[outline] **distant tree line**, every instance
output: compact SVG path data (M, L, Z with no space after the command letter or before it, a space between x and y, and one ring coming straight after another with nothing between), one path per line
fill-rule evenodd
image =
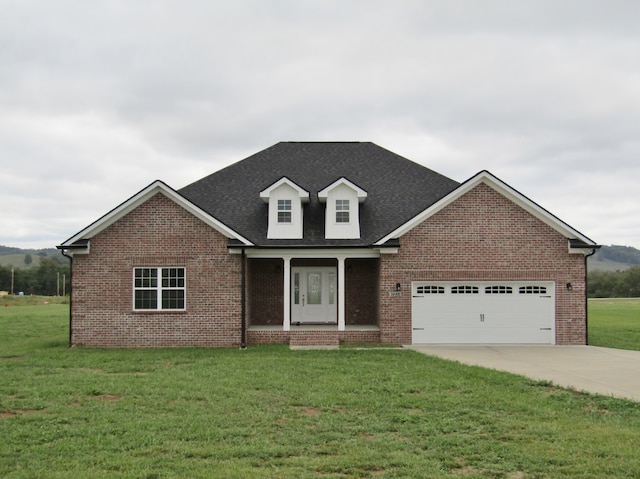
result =
M640 265L623 271L617 271L613 272L596 270L588 273L588 296L593 298L620 297L640 297Z
M13 289L14 295L22 292L26 295L32 294L50 296L69 294L70 280L70 267L68 263L64 264L58 258L48 257L42 257L39 265L31 268L14 268L12 273L12 266L0 266L0 291L4 291L11 292L12 281L13 279Z

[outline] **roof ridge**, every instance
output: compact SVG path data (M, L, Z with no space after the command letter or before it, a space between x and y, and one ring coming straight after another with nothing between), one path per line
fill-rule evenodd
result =
M279 143L296 144L351 144L372 143L369 141L345 141L340 140L336 141L282 141Z

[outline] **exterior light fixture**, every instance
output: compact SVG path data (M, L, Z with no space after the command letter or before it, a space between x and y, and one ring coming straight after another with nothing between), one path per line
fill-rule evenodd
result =
M573 290L573 286L571 282L567 282L569 283L566 283L566 288L568 291L572 291Z
M400 283L396 283L395 289L397 290L395 291L401 291L401 285Z

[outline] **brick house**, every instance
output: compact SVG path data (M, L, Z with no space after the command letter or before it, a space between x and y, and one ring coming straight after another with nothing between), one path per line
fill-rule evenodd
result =
M512 343L585 344L587 331L586 294L586 259L599 245L485 170L460 184L372 143L344 142L281 142L177 191L157 180L57 247L72 259L71 344L90 347L235 347L263 343L289 343L293 346L336 346L339 342L424 343Z

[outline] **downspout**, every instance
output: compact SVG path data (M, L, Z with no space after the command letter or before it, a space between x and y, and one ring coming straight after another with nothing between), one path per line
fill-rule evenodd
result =
M585 264L585 283L584 281L585 287L585 345L589 345L588 338L588 262L588 258L596 253L598 248L593 248L590 253L586 254L584 258Z
M242 248L241 259L241 340L240 349L244 350L247 348L246 341L246 304L245 306L246 298L246 259L245 250L246 249Z
M61 249L61 254L66 257L70 259L70 267L69 290L69 336L68 347L72 347L72 329L73 325L72 318L72 300L73 296L72 292L73 282L73 255L66 254L64 249Z

